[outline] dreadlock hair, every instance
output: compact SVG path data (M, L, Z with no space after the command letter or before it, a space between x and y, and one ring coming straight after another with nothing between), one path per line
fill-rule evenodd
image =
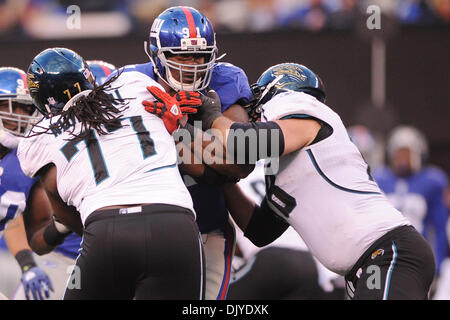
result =
M27 137L31 137L42 134L51 133L60 133L66 131L71 128L70 134L72 138L67 140L82 140L88 137L92 129L96 131L98 135L107 135L112 129L120 127L121 113L128 108L128 102L125 100L130 100L135 98L115 98L112 94L107 92L116 90L121 87L111 87L111 83L115 81L120 75L122 71L117 71L119 72L103 84L99 86L94 82L94 89L86 95L82 95L75 100L67 110L51 115L50 119L54 116L59 116L56 122L50 122L48 127L39 126L39 123L46 118L43 118L33 126L42 129L37 132L30 131ZM81 123L81 130L75 134L75 122Z

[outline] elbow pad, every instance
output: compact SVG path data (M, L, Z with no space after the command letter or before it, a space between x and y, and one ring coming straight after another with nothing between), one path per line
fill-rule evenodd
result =
M230 128L227 139L227 154L233 158L235 164L254 164L260 159L280 157L283 154L285 146L283 132L276 122L271 121L267 122L233 123Z
M289 224L275 213L271 210L267 204L266 200L265 198L261 206L262 207L256 206L252 216L248 224L244 233L244 236L248 238L254 244L259 247L262 247L269 244L275 240L284 233L289 226Z

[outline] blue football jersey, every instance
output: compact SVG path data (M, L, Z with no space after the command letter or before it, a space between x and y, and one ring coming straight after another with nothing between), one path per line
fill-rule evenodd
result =
M433 167L427 167L409 177L403 178L398 177L388 168L383 168L373 172L373 177L395 207L406 216L417 230L422 233L427 240L432 244L436 258L437 273L439 273L441 264L447 255L447 244L446 225L448 217L448 212L444 202L444 191L447 185L447 178L444 172L437 168Z
M15 218L17 214L25 211L30 191L36 180L28 177L23 173L16 153L18 149L13 149L0 160L0 232L2 232L9 221Z
M37 180L37 178L30 178L23 173L16 153L18 149L14 149L4 156L0 163L0 233L4 230L6 223L15 218L17 214L25 211L31 188ZM78 250L80 246L81 237L75 234L72 234L66 238L65 242L55 249L67 256L74 258L78 255ZM7 247L3 236L0 242L0 247L6 248Z
M195 184L187 187L193 200L194 208L197 214L197 223L202 234L218 228L222 228L228 220L228 213L224 196L219 186L214 186L203 184ZM232 105L236 103L243 105L248 103L251 97L251 91L247 77L243 70L229 63L217 63L214 68L209 86L209 88L215 90L220 98L222 106L222 113ZM124 72L137 71L143 73L156 80L153 68L153 64L150 62L145 64L129 65L118 69L108 77L110 78L115 75L119 71Z

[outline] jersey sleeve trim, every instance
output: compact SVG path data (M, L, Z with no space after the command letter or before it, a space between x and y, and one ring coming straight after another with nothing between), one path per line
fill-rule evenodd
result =
M335 183L325 175L323 171L320 168L311 150L310 149L306 150L315 168L322 178L326 181L331 185L336 188L343 191L358 194L376 194L380 195L382 193L378 192L368 191L363 191L351 189L341 186Z

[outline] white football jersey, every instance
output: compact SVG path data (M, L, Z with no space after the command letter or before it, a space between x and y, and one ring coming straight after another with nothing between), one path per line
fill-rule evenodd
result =
M121 127L109 129L108 135L100 135L92 129L88 138L78 142L71 140L70 130L55 134L49 133L23 139L18 148L18 156L24 173L32 177L42 168L52 162L57 168L57 186L59 194L64 202L77 208L84 224L89 214L102 207L116 205L127 205L147 203L155 203L177 205L194 211L191 197L178 171L176 150L173 138L167 131L162 120L155 115L146 112L142 104L142 100L155 100L145 87L153 85L164 89L152 79L142 73L134 71L123 72L112 84L112 94L117 98L128 99L128 108L122 111ZM47 119L39 125L47 127L50 120ZM81 127L78 122L75 126L75 133L79 132Z
M244 258L248 260L254 255L261 250L268 247L276 247L287 248L296 250L307 251L308 249L299 235L291 226L278 238L268 245L260 248L254 245L250 240L246 238L241 230L236 226L236 240L242 253ZM265 195L264 160L261 160L256 163L255 168L245 179L241 179L238 184L244 194L256 203L260 205Z
M350 271L362 254L378 239L389 231L397 227L410 224L406 218L390 204L388 200L371 177L368 167L357 148L351 141L339 116L327 106L308 94L290 91L277 95L263 106L263 121L270 121L282 119L311 117L322 120L332 127L333 133L324 140L279 158L279 171L270 179L272 184L282 189L272 194L268 194L270 206L281 216L286 219L302 238L314 256L331 271L343 275Z
M243 256L248 261L252 261L253 257L260 251L266 248L274 247L302 251L307 251L309 250L300 236L291 225L281 236L268 245L263 247L256 247L249 239L245 237L242 231L236 226L236 241ZM244 194L245 194L257 204L261 203L265 195L265 185L264 164L264 160L261 160L256 163L255 168L245 179L241 179L238 184ZM314 256L314 261L317 268L319 285L326 291L331 291L333 288L332 280L337 278L338 275L328 270Z

